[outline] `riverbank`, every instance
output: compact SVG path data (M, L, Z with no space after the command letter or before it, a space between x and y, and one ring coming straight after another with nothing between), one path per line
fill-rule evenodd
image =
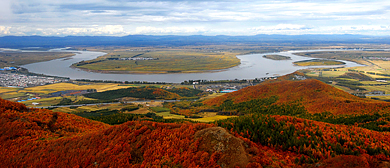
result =
M113 73L100 73L93 71L86 71L76 68L70 68L71 65L84 60L92 60L102 56L106 56L107 53L92 51L72 51L66 50L66 52L76 52L75 56L68 60L60 59L25 65L23 67L34 73L43 74L54 76L59 76L68 77L72 79L102 80L105 81L135 81L158 82L179 83L184 81L195 80L230 80L251 79L276 76L288 74L300 69L311 68L316 68L314 67L302 67L294 66L291 62L306 60L311 58L294 55L294 52L326 51L330 50L303 50L291 52L290 51L275 53L241 55L233 56L240 60L240 64L231 68L223 69L224 70L201 71L190 73L184 73L183 71L180 73L162 73L158 74L154 73L150 74L151 73L118 74L117 72ZM268 59L261 57L264 55L272 55L274 54L291 57L291 60L277 61ZM363 66L354 62L342 61L347 63L343 67L348 67Z

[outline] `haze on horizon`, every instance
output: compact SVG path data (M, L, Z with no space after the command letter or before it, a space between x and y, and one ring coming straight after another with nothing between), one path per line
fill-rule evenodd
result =
M390 1L382 0L373 1L367 0L352 0L334 1L322 0L318 1L302 0L258 1L251 0L247 1L229 0L225 1L207 0L146 0L142 1L130 0L71 0L63 1L41 0L0 0L0 36L16 35L21 36L39 35L44 36L67 36L71 35L82 36L120 36L140 34L149 35L241 35L274 34L294 35L309 34L354 34L382 36L390 34Z

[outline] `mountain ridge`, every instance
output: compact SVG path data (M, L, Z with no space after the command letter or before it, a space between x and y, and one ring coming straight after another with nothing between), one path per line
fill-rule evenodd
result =
M258 45L264 43L271 43L275 45L284 45L284 43L291 45L307 45L330 44L347 43L351 44L364 43L372 43L389 44L390 36L378 36L356 35L347 34L335 35L325 35L321 34L315 35L274 35L258 34L260 35L246 36L230 36L224 35L216 36L194 35L190 36L168 35L131 35L119 37L115 36L67 36L63 37L53 36L6 36L0 37L0 47L5 48L41 47L55 47L78 46L131 46L135 47L150 46L175 46L198 45L229 44L254 44Z

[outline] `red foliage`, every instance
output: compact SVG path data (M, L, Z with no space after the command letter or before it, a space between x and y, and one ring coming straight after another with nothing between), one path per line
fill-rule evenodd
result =
M376 112L380 113L390 111L390 103L373 100L363 99L352 95L317 80L287 81L286 80L272 83L266 83L241 89L241 90L218 97L204 101L204 104L212 106L214 105L219 106L226 100L232 100L237 103L259 98L268 98L272 96L279 96L278 104L292 103L298 101L311 113L330 112L334 114L372 114Z
M200 139L195 139L194 135L197 131L214 126L210 124L199 124L185 123L181 124L167 123L159 123L147 121L140 121L128 122L121 125L112 126L82 118L77 116L64 113L57 113L47 110L33 109L29 109L20 104L7 101L0 99L0 103L3 104L1 113L0 124L0 165L7 167L23 167L28 165L28 167L94 167L98 165L101 167L172 167L176 166L187 167L219 167L218 162L220 155L218 152L210 153L198 149ZM22 111L13 110L17 109Z

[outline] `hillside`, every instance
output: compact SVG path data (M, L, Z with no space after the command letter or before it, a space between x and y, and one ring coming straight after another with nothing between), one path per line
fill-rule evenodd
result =
M204 104L212 106L220 106L226 101L230 100L236 103L246 102L252 100L269 98L275 95L278 99L275 104L291 104L298 103L305 107L308 112L313 114L318 113L329 112L335 115L349 115L362 114L387 113L390 109L390 103L379 101L360 98L333 87L317 80L310 79L296 81L288 80L282 80L264 83L258 85L245 88L235 92L212 99L204 101Z
M242 116L221 120L211 124L191 123L183 121L179 123L167 123L147 121L141 118L118 125L109 125L70 114L39 109L29 108L21 104L0 99L0 166L9 167L164 167L319 167L390 167L390 134L388 129L389 117L387 111L388 104L367 99L363 99L353 96L315 80L288 81L297 78L296 73L263 84L251 87L203 102L209 106L224 111L234 111L243 112ZM349 109L356 113L369 112L358 115L340 115L352 113L330 107L332 103L339 103L339 108L347 107L348 102L359 104L361 109ZM318 111L310 111L310 108L318 107L322 105L325 110L333 109L332 113ZM380 114L371 108L370 104L378 106ZM200 106L201 102L197 102L195 106ZM325 99L328 103L320 101Z
M116 99L126 97L130 97L148 99L180 99L184 97L194 98L204 91L199 90L186 88L164 89L153 87L148 86L146 87L133 87L122 89L99 92L86 94L83 96L96 99L107 100Z
M157 166L168 167L218 167L222 164L226 167L253 165L259 165L255 162L256 154L248 154L249 150L258 150L257 145L243 138L233 136L223 129L209 124L200 124L184 123L180 124L168 123L159 123L147 121L134 121L115 126L111 126L69 114L52 112L48 110L28 109L23 104L15 103L0 99L1 108L0 131L0 164L7 167L22 167L27 165L31 167L149 167Z

